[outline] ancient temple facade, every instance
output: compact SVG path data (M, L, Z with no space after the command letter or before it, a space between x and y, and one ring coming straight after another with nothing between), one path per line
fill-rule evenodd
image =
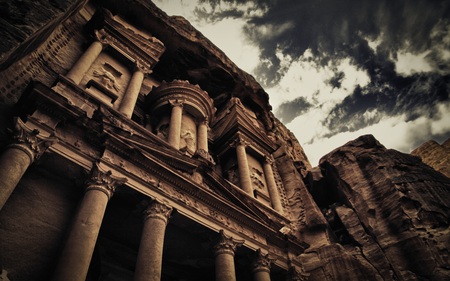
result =
M12 142L6 146L1 160L7 168L1 170L1 206L8 214L23 204L26 192L20 192L22 182L29 180L34 192L45 194L40 208L49 208L47 215L40 214L40 209L27 215L34 221L37 215L44 224L36 235L48 235L48 246L39 246L40 262L23 261L23 268L12 254L24 250L11 243L2 246L2 266L12 280L32 280L25 272L40 266L35 280L237 280L284 280L289 277L301 278L300 263L291 258L304 252L306 243L294 236L285 235L292 229L285 186L273 158L281 146L268 130L271 125L257 115L267 114L260 104L250 101L244 81L224 83L225 79L234 79L225 67L214 66L221 77L194 78L181 72L197 71L199 64L177 65L180 56L187 55L179 38L158 38L158 29L165 27L143 22L146 18L133 19L128 15L116 14L96 3L86 3L72 17L58 25L47 40L52 61L59 60L64 68L53 76L52 82L32 79L15 105L13 121ZM56 190L40 191L51 180ZM212 53L194 59L217 60ZM55 209L55 199L64 211ZM3 237L15 235L12 230ZM31 259L38 252L27 255Z
M309 280L406 280L414 274L433 277L432 268L445 268L445 251L431 250L417 241L420 253L425 257L434 257L436 264L428 266L428 258L422 258L421 272L405 273L409 265L397 265L371 235L357 238L353 231L363 231L363 226L376 229L371 219L379 215L369 209L369 220L347 225L344 216L355 216L344 207L360 201L349 199L351 193L335 191L343 185L326 178L337 171L323 166L322 171L312 169L295 137L272 115L267 94L253 78L241 70L183 18L168 16L149 1L72 1L61 17L57 17L20 45L25 47L12 51L2 63L2 97L5 111L2 115L2 153L0 157L0 267L3 280L21 281L40 280L68 281L159 280L252 280L259 281ZM449 179L437 177L436 198L448 195Z

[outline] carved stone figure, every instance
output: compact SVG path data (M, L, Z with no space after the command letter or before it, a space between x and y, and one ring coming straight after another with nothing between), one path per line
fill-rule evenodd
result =
M107 87L109 89L114 89L117 91L121 90L120 89L120 87L117 83L116 78L113 74L102 67L101 66L101 70L95 70L93 73L94 76L100 78L101 83Z

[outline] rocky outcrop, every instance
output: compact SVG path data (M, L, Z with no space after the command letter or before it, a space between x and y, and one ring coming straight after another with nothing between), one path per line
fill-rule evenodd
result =
M442 173L448 177L450 177L450 139L447 139L442 145L433 140L428 141L412 151L411 154L420 157L424 163L432 167L436 170Z
M385 148L372 135L366 135L348 143L323 157L319 165L323 177L313 176L309 188L325 215L334 234L334 242L331 246L313 247L299 257L306 262L305 268L313 277L315 272L321 271L339 280L361 280L366 278L359 275L359 269L367 273L370 267L379 280L450 280L449 248L450 244L449 224L450 220L450 203L447 199L450 195L450 180L423 163L417 157ZM340 271L348 272L347 268L350 263L357 267L354 275L342 276ZM308 259L313 253L318 261L308 269ZM316 196L320 194L329 196L328 201ZM319 253L325 249L328 253L322 257Z

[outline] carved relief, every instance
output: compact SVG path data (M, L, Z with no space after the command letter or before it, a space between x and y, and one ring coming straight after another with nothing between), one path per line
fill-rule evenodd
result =
M263 180L262 182L263 172L258 169L254 167L252 167L251 170L250 178L251 178L253 186L257 187L259 189L264 189L264 184Z
M192 131L188 129L181 133L180 137L184 142L187 145L183 148L185 148L185 150L191 154L195 154L194 153L196 149L195 135Z
M99 79L101 84L103 84L106 88L110 89L114 89L115 91L119 91L121 87L120 86L117 82L116 79L121 77L117 77L103 67L102 66L100 70L94 70L93 75ZM104 65L110 65L106 63L105 63Z
M236 185L239 185L239 178L238 173L235 167L227 171L227 177L230 182Z

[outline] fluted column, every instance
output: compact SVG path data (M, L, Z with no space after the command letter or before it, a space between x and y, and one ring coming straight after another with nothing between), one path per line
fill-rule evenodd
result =
M151 71L138 64L135 69L126 90L119 107L119 112L121 112L129 118L131 118L137 101L139 96L140 90L146 73L150 73Z
M258 249L256 253L256 256L252 264L252 268L253 276L254 281L270 281L270 272L271 262L274 260L270 258L268 254L262 254L260 249Z
M236 280L234 260L234 255L237 247L242 245L245 242L242 240L236 240L231 237L225 235L222 229L219 234L220 234L218 243L214 246L215 254L215 281L234 281Z
M0 210L1 210L29 166L33 163L35 159L39 158L46 149L52 144L57 141L55 137L41 137L38 130L33 130L23 127L23 122L19 119L16 124L15 133L12 144L9 145L0 157Z
M141 237L137 260L134 281L158 281L161 279L162 259L165 232L168 219L173 208L166 204L156 200L154 200L148 207L145 213L145 219Z
M91 176L87 183L86 191L77 212L58 263L53 280L56 281L85 281L97 239L108 201L113 194L117 186L122 185L127 179L111 177L111 171L105 172L101 171L95 164L91 172Z
M207 116L204 120L200 121L198 126L197 133L197 150L203 150L206 152L208 152L208 120Z
M171 101L170 103L172 106L171 116L170 123L168 138L168 142L170 145L176 149L179 149L180 141L181 127L182 119L183 107L183 103L177 100L178 101Z
M72 80L75 84L79 84L86 73L103 50L103 44L99 40L95 40L89 47L72 67L66 75L66 77Z
M273 158L269 156L266 156L263 166L266 182L268 187L269 195L271 199L272 207L277 211L281 213L283 212L283 210L277 186L275 180L272 167L273 162Z
M246 192L252 196L254 196L253 194L253 190L250 175L246 151L246 147L247 143L243 140L242 139L238 139L235 144L236 146L236 152L239 175L239 176L241 188Z

